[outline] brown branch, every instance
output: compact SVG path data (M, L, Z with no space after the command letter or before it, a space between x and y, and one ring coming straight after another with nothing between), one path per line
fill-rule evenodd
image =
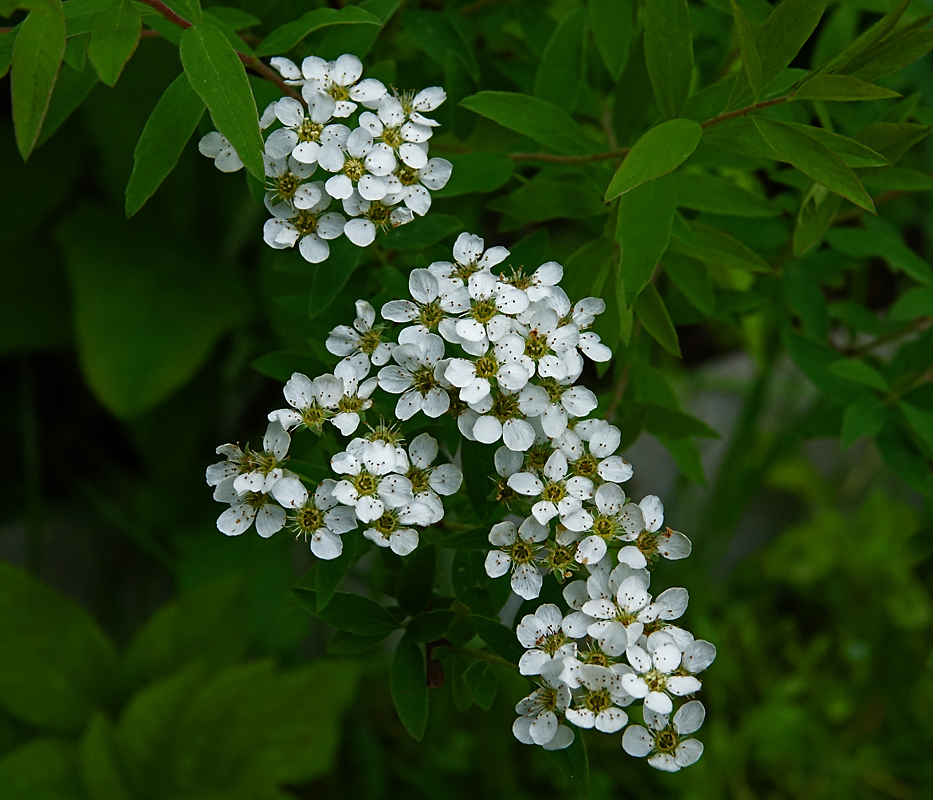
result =
M626 147L605 152L585 155L561 155L545 153L513 153L508 156L514 161L541 161L572 164L618 159L624 159L630 151L632 147ZM787 95L782 97L756 103L746 107L722 114L700 123L701 128L705 129L730 120L747 115L758 110L786 102L791 99L792 95Z
M308 107L301 94L285 82L281 76L257 57L235 50L236 54L245 67L252 70L265 79L276 85L283 93L301 102L303 106ZM160 0L139 0L160 13L166 19L181 28L185 29L192 27L192 23L179 15Z

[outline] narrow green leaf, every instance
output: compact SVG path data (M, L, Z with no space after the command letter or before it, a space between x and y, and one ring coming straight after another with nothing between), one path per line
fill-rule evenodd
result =
M635 17L635 5L633 0L588 0L587 6L592 33L598 50L607 69L614 81L618 81L628 61L630 45L637 32Z
M813 33L825 9L826 0L782 0L763 24L756 39L756 45L761 60L762 86L766 85L780 74L790 63Z
M872 60L851 74L866 81L873 81L903 68L926 55L933 47L933 30L915 30L903 36L892 36L890 40L883 43L880 47L872 51Z
M207 105L217 129L228 139L249 171L260 180L264 180L264 167L262 159L264 144L259 128L256 105L243 65L229 41L217 28L207 24L199 24L186 29L182 35L180 50L182 63L191 85Z
M283 55L293 48L313 31L332 26L358 24L381 25L380 19L364 9L352 6L347 6L341 9L321 8L306 12L302 16L271 31L255 49L256 56Z
M888 319L900 321L911 321L921 317L933 317L933 286L926 285L913 287L900 296L891 308L888 314Z
M874 213L873 202L857 177L831 149L813 137L785 123L754 117L754 122L761 134L782 161L786 161L814 180L823 184L860 207Z
M578 731L571 744L566 748L558 750L550 751L551 756L557 763L560 769L571 784L578 790L581 797L588 797L590 785L589 768L586 746L582 731Z
M585 28L585 16L583 7L577 7L562 19L548 43L539 62L534 81L534 96L572 111L579 93L583 76L583 63Z
M651 0L645 7L645 19L644 40L646 63L656 101L663 114L669 119L677 117L689 94L693 70L693 53L689 11L687 0Z
M15 41L19 32L20 26L18 25L12 29L0 34L0 78L6 75L10 68L12 61Z
M563 154L582 154L588 152L587 137L581 128L565 110L549 102L524 94L496 91L482 91L462 99L460 105L505 127L530 138L546 147Z
M125 207L127 219L138 212L174 167L184 148L197 126L204 112L204 102L192 88L186 75L182 72L167 88L149 117L134 151L134 167L127 186Z
M673 171L691 155L702 137L703 130L698 122L685 119L675 119L661 124L646 132L634 145L610 182L604 198L607 202L650 180Z
M841 359L826 366L828 371L841 378L884 392L889 390L888 383L878 370L864 362L848 359Z
M882 258L895 270L902 271L922 284L933 285L933 268L912 250L899 238L879 230L869 230L858 228L840 228L829 232L826 237L833 248L851 257L857 258L878 257Z
M669 352L677 357L681 355L677 334L667 310L659 293L653 284L648 283L638 297L634 305L634 312L648 333Z
M14 42L11 69L11 83L13 118L17 146L22 157L25 161L35 147L46 114L65 50L65 21L61 3L53 3L34 7L19 27L19 32Z
M676 191L677 207L729 216L760 218L777 216L781 213L778 207L763 197L725 179L705 174L680 170L672 175Z
M928 136L933 128L931 126L912 123L900 123L878 122L869 124L855 134L854 139L858 142L876 152L891 162L897 162L913 146Z
M523 654L524 650L519 643L514 631L507 627L497 620L475 614L471 614L467 619L478 636L496 653L507 660L516 664Z
M676 439L694 437L718 439L720 435L700 419L678 410L664 407L659 405L639 404L645 413L644 428L649 432L657 436L664 436Z
M927 447L933 449L933 412L918 407L903 401L899 401L897 406L907 420L910 425Z
M664 260L664 271L683 294L697 309L707 316L714 316L716 311L716 299L709 273L704 264L698 260L689 257L668 252Z
M133 0L116 0L113 4L101 13L94 27L88 47L88 55L102 82L110 86L115 85L126 63L135 51L139 40L142 24L140 15Z
M842 201L842 196L832 192L822 184L814 182L804 196L797 219L793 236L793 251L795 256L799 258L820 242L831 225Z
M341 630L363 636L384 635L399 627L397 621L385 608L374 601L361 595L349 593L335 593L330 602L322 610L318 610L314 590L297 587L292 590L301 605L327 623Z
M866 55L894 29L911 1L903 0L899 5L862 34L852 43L825 65L824 70L830 72L851 73L867 63Z
M421 741L426 727L428 715L428 693L425 658L422 646L407 636L403 636L398 645L392 662L390 676L390 687L393 701L399 718L410 735L417 741Z
M126 787L125 780L121 772L117 754L118 750L115 727L104 712L98 712L94 716L85 731L80 743L80 760L81 776L87 788L90 800L132 800L132 796Z
M261 25L263 21L251 14L246 12L239 8L228 6L212 6L210 8L210 14L221 21L232 30L236 31L240 31Z
M456 231L463 230L463 225L458 218L447 214L437 214L433 213L422 217L417 217L412 221L389 231L385 236L381 238L381 243L384 248L401 251L421 250L444 239ZM362 252L359 247L350 246L358 252Z
M676 205L673 182L668 174L657 179L644 184L621 196L619 205L616 232L616 238L621 246L620 276L623 286L624 307L629 308L652 276L659 260L667 249Z
M736 238L721 229L695 222L689 222L688 225L693 237L692 241L686 242L680 239L672 240L670 247L673 252L692 257L702 261L712 267L716 265L747 272L765 272L770 270L768 263L752 250Z
M756 101L758 100L762 86L762 73L760 59L755 41L755 35L751 25L744 11L734 0L730 0L735 28L743 61L743 67L745 75Z
M430 599L434 583L435 549L433 545L421 545L416 552L408 557L399 573L396 584L396 598L402 611L407 615L413 615L424 609Z
M608 210L591 189L582 183L572 182L541 177L535 177L508 195L497 197L487 204L487 209L504 214L519 223L523 224L557 218L577 219L607 214ZM504 230L509 228L503 225Z
M933 177L926 173L904 167L890 165L888 166L864 171L860 176L865 186L876 191L893 191L908 192L933 191Z
M843 161L846 166L852 168L860 168L884 166L888 165L889 161L884 155L855 140L822 128L789 122L785 124L823 144Z
M200 23L202 20L201 0L167 0L167 4L182 17L193 23Z
M484 711L489 711L494 701L498 687L498 680L495 667L488 662L476 661L466 669L463 676L477 706Z
M844 449L848 448L863 436L875 437L881 431L884 425L885 408L881 400L874 396L867 394L847 406L843 415L841 434L841 444Z
M101 13L112 4L114 0L69 0L63 4L66 26L66 35L69 39L73 37L91 33Z
M477 192L492 192L502 187L513 175L515 163L504 152L476 152L461 154L444 154L452 165L452 173L449 181L443 188L431 193L435 197L452 197Z
M892 98L902 96L897 92L878 86L848 75L818 75L804 83L792 96L793 100L805 99L827 101L855 101Z
M340 585L355 560L358 546L361 536L358 531L352 531L342 537L343 550L337 558L326 560L319 560L315 567L314 582L316 597L316 607L318 611L323 610L330 602L335 592Z

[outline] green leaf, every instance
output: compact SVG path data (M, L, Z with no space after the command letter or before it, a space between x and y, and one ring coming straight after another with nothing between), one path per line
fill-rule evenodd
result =
M607 202L621 195L648 181L673 171L691 155L702 137L703 130L698 122L685 119L674 119L659 125L645 133L634 145L613 177L604 198Z
M56 237L64 252L74 299L74 320L79 358L86 381L104 405L117 416L128 419L138 416L186 383L209 355L219 336L233 324L241 324L247 304L242 282L216 254L201 247L182 249L161 231L135 223L131 225L86 203L57 228Z
M396 598L402 611L407 615L413 615L423 610L430 600L434 584L435 550L434 545L423 545L405 560L404 565L399 573L396 585Z
M852 74L867 81L872 81L900 70L929 53L933 46L933 30L912 30L901 35L895 35L871 51L868 63L856 70Z
M318 612L316 599L313 591L299 587L292 590L301 605L324 621L336 628L355 634L365 636L385 635L399 627L397 621L385 608L374 601L361 595L337 592L323 609Z
M707 316L714 316L716 309L716 299L708 271L702 262L692 258L668 252L664 260L664 271L683 294L697 309Z
M523 654L524 650L518 641L514 632L497 620L472 613L467 619L475 632L495 653L509 661L516 664Z
M750 217L773 217L780 214L780 209L770 201L740 186L725 179L695 172L677 171L672 175L676 193L677 206L694 210L729 216Z
M858 178L832 150L812 136L786 123L754 117L754 122L764 138L774 150L780 160L786 161L814 180L819 182L859 206L874 213L874 205ZM784 0L785 5L790 0Z
M583 75L583 62L585 27L585 15L582 7L577 7L565 16L558 25L546 47L537 68L534 84L534 96L569 110L573 109L579 92Z
M628 309L651 278L658 263L668 246L676 204L674 185L669 174L644 184L621 196L619 204L616 237L621 246L620 278L622 282L624 303Z
M89 67L78 73L69 66L63 65L60 71L36 147L40 147L53 136L61 126L83 103L90 93L98 83L96 72Z
M417 217L412 221L390 231L377 241L386 249L405 251L421 250L446 238L455 232L463 229L463 225L459 219L450 215L432 213L422 217ZM357 251L362 252L360 248L353 246Z
M855 134L855 139L872 150L880 154L892 163L897 161L914 145L928 136L933 127L911 123L899 123L880 122L867 125Z
M452 197L477 192L489 193L501 188L512 176L514 169L514 162L505 153L489 152L474 152L463 154L445 154L445 158L451 162L453 168L450 180L442 189L432 192L433 198Z
M815 139L824 145L842 160L846 166L856 168L884 166L888 164L888 158L855 140L845 137L822 128L804 125L797 123L785 123L801 133Z
M457 15L450 10L444 11L430 11L410 8L404 15L403 24L413 43L438 64L446 68L449 63L453 69L458 71L462 68L473 84L478 84L481 78L480 67L475 55L464 34Z
M915 432L926 445L929 448L933 449L933 413L929 410L920 408L904 401L898 401L897 406Z
M63 4L66 26L66 37L70 38L91 33L101 13L112 4L114 0L69 0Z
M77 732L86 724L94 709L107 701L113 688L115 654L113 645L83 608L57 593L27 573L0 561L0 652L0 704L15 717L36 728L65 732Z
M842 201L842 197L819 183L814 183L804 196L797 219L793 236L793 252L798 259L822 240L832 223Z
M870 394L866 394L847 406L843 415L841 433L841 444L844 449L848 448L863 436L874 437L881 431L884 425L885 408L881 400Z
M210 5L210 15L220 20L230 29L236 32L261 25L262 21L258 18L236 7Z
M766 86L788 66L810 37L822 16L826 4L826 0L782 0L763 24L755 41L761 62L762 86Z
M7 31L0 34L0 78L6 75L10 68L12 61L15 41L19 32L20 26L19 25Z
M378 645L386 639L388 635L362 636L339 630L335 630L329 640L325 649L328 653L336 655L352 655L370 650Z
M795 363L814 386L826 394L844 402L852 402L860 397L864 390L859 389L850 382L834 375L827 370L828 365L838 360L838 352L821 343L813 341L787 329L783 333L784 346Z
M572 785L578 790L580 796L585 797L589 796L590 781L588 759L585 741L581 731L576 733L572 743L565 749L550 751L551 756L557 763L561 771Z
M61 3L52 3L34 7L23 22L18 26L19 32L14 43L11 70L11 85L13 118L17 146L22 157L26 160L35 146L46 115L65 49L65 24Z
M510 194L493 200L487 204L487 209L504 214L522 224L557 218L573 219L591 217L606 214L608 210L590 188L566 180L554 180L542 177L535 177Z
M347 6L339 9L327 8L319 8L305 13L300 17L277 28L267 35L255 49L255 54L259 56L284 55L315 30L336 25L354 25L358 24L381 25L380 19L364 9L352 6Z
M888 314L888 320L907 321L914 320L920 317L933 317L933 286L918 286L910 289L900 296L891 308Z
M41 737L32 740L4 754L0 761L0 786L3 790L3 800L85 800L78 769L77 747L73 742Z
M745 75L756 101L758 100L762 86L762 73L760 59L755 41L755 35L751 25L744 11L734 0L730 0L734 23L741 53Z
M827 239L833 248L846 255L856 258L881 257L895 270L902 271L919 282L929 285L933 284L933 268L909 248L901 239L878 230L869 230L858 228L840 228L828 232Z
M678 439L690 437L711 438L716 439L720 438L719 433L697 418L678 410L658 405L638 404L640 409L644 410L644 429L655 435Z
M407 626L407 635L417 642L425 643L436 641L444 637L455 617L455 612L449 609L441 609L423 612L413 617Z
M634 312L648 333L671 354L680 357L681 354L677 335L669 314L657 290L652 283L648 283L638 297L634 305Z
M902 96L896 92L847 75L818 75L806 81L792 96L792 100L806 99L828 101L853 101L883 99Z
M168 86L149 117L134 151L134 167L127 186L125 207L127 219L138 212L172 170L203 115L205 104L192 88L186 75L182 73Z
M733 236L718 228L691 221L688 225L693 235L693 241L687 243L673 238L669 248L674 252L695 258L707 264L713 272L720 268L739 270L745 272L770 272L770 266L756 253Z
M80 764L81 776L87 789L90 800L132 800L120 771L115 738L115 727L104 713L98 712L91 720L80 743Z
M888 383L878 370L863 361L857 361L849 359L841 359L826 366L828 371L841 378L885 392L889 391Z
M262 158L264 144L258 125L258 115L255 102L244 67L232 46L222 32L208 24L197 24L185 30L182 36L180 48L182 63L191 85L207 106L216 127L230 142L251 174L263 181L265 173Z
M482 91L462 99L460 105L507 128L530 138L550 149L563 154L582 154L590 151L585 133L565 110L547 101L519 93L495 91Z
M407 636L403 636L398 645L392 662L390 676L390 687L393 701L400 720L411 736L417 741L421 741L426 727L428 715L428 693L425 658L422 646Z
M874 47L886 37L896 26L911 0L903 0L900 4L858 37L855 41L827 63L823 69L829 72L849 73L858 69L866 63Z
M917 170L892 165L864 171L860 176L865 186L876 191L899 191L906 192L933 191L933 177Z
M656 101L663 114L669 119L677 117L689 94L693 70L693 51L689 12L687 0L653 0L645 5L645 18L644 41L646 63Z
M102 82L112 87L117 81L126 63L135 52L140 36L142 24L140 15L133 0L116 0L113 4L101 13L94 27L88 47L88 55Z
M357 547L359 539L359 533L351 532L342 537L343 550L337 558L326 560L319 560L315 567L314 580L317 613L321 611L329 604L341 582L356 559Z
M167 4L182 17L193 23L200 23L202 19L201 0L167 0Z
M465 670L463 677L476 704L484 711L489 711L494 701L498 687L498 680L495 667L487 661L476 661Z
M587 6L591 29L597 48L607 69L614 81L618 82L628 60L630 45L637 32L634 4L633 0L588 0Z

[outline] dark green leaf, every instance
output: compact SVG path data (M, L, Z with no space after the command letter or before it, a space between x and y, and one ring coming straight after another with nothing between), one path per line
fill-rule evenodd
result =
M819 285L807 265L799 262L788 264L782 277L782 289L789 311L800 318L805 335L816 341L826 341L829 329L829 318L827 301Z
M896 162L915 144L927 137L932 129L931 126L906 123L879 122L870 124L860 130L854 137L857 141L880 154L891 162Z
M117 745L115 738L115 727L104 713L98 712L92 719L80 743L80 769L90 800L132 800L120 770Z
M399 643L391 665L390 684L392 698L399 718L411 736L417 741L421 741L426 727L428 715L428 693L425 658L422 646L408 637L404 635Z
M828 232L827 239L833 248L851 257L862 258L875 256L883 258L893 269L904 272L919 282L933 285L933 268L915 253L899 238L886 234L880 230L869 230L858 228L839 228Z
M182 36L180 48L182 62L192 87L203 99L217 128L230 142L248 170L257 178L264 180L264 168L262 157L264 143L260 133L255 101L244 68L233 47L221 31L208 24L199 24L186 29Z
M658 262L667 248L676 206L676 200L673 182L668 174L635 188L621 196L619 204L616 237L621 246L620 276L623 288L623 300L628 309L653 275Z
M933 286L918 286L910 289L900 296L891 308L888 314L888 319L904 321L912 320L922 317L933 317Z
M444 155L454 166L449 182L443 188L431 193L435 197L453 197L475 192L492 192L503 186L512 176L514 169L514 162L505 153L487 152L475 152L460 155L456 154Z
M452 534L443 538L437 542L438 546L451 549L481 550L485 551L489 549L488 529L484 528L475 528L473 529ZM483 500L485 504L485 495L483 495Z
M370 650L385 640L389 634L369 636L363 636L349 633L345 631L337 630L332 635L328 641L326 649L328 653L335 655L352 655Z
M504 214L522 224L557 218L583 218L605 214L608 210L591 189L571 183L539 177L535 177L510 194L493 200L486 205L488 209Z
M782 0L764 23L757 36L756 43L761 63L762 79L762 86L766 86L788 66L812 34L822 16L826 4L825 0Z
M298 587L292 590L301 605L307 610L334 627L357 635L368 636L386 635L399 627L397 621L385 608L374 601L361 595L337 592L323 609L318 612L315 591Z
M66 26L66 35L69 39L73 37L91 33L102 11L112 5L113 0L69 0L63 4Z
M255 49L256 56L284 55L315 30L336 25L359 24L381 25L380 19L364 9L352 6L347 6L339 9L319 8L307 12L300 17L277 28L267 35Z
M0 561L0 649L4 653L0 663L0 704L13 715L36 728L67 732L79 731L87 722L95 708L105 703L113 687L114 648L92 618L78 605L55 592L27 573Z
M895 35L871 51L871 59L863 66L856 70L852 74L867 81L873 81L903 68L926 55L933 47L933 30L913 30L901 36Z
M487 661L476 661L466 669L463 676L477 706L488 712L494 702L498 686L498 682L495 667Z
M702 137L703 130L698 122L684 119L675 119L661 124L645 133L634 145L610 182L604 198L607 202L650 180L673 171L693 152Z
M693 235L693 241L687 243L675 238L671 241L670 248L673 252L692 257L704 262L714 271L719 268L726 268L744 271L761 272L769 271L770 267L760 256L733 236L717 228L695 222L689 222L689 228Z
M410 616L415 614L424 609L430 600L434 584L435 549L433 545L423 545L404 561L404 565L399 573L396 585L396 598L403 613Z
M96 72L90 66L79 73L69 66L63 64L59 74L36 147L39 147L51 138L64 123L83 103L98 83Z
M689 12L687 0L653 0L645 5L645 24L644 41L646 62L656 101L663 114L670 119L678 116L689 94L693 70L693 51Z
M142 22L135 4L132 0L115 0L115 2L101 13L94 27L88 47L88 55L102 82L110 86L115 85L125 65L136 49L140 35Z
M858 178L832 150L812 136L786 123L755 117L754 122L764 138L774 150L780 160L786 161L814 180L819 182L859 206L874 213L874 205Z
M925 444L929 448L933 449L933 412L926 409L922 409L907 402L901 401L896 404L898 408L907 420L911 427Z
M386 249L405 251L419 250L441 241L457 231L461 231L463 226L459 219L450 215L431 213L423 217L417 217L412 221L396 228L377 241ZM355 248L358 252L361 248Z
M715 315L716 299L707 269L700 261L686 256L669 253L665 256L663 265L664 271L692 304L706 316L711 316Z
M889 423L876 438L876 445L888 467L907 484L922 493L928 493L931 487L930 473L926 459L918 452L912 438L901 428Z
M523 654L524 650L518 641L514 632L497 620L475 614L471 614L467 619L478 636L498 655L513 663L517 663Z
M314 576L314 584L316 596L316 606L318 613L327 606L355 560L359 533L351 532L342 537L343 550L337 558L328 560L321 560L316 564Z
M168 87L152 111L134 151L134 167L127 186L125 207L127 218L132 217L147 201L174 167L184 148L198 124L204 112L204 103L191 87L186 75L182 72Z
M657 290L652 283L647 283L634 305L634 312L648 333L671 354L680 357L680 349L677 335L669 314Z
M519 93L494 91L482 91L462 99L460 105L505 127L530 138L550 149L563 154L581 154L590 151L586 135L565 110L544 100Z
M721 438L718 433L701 420L678 410L657 405L640 404L645 413L644 428L652 434L677 439L689 437L712 438Z
M447 632L455 616L455 612L448 609L441 609L423 612L412 618L407 627L407 635L417 642L425 643L436 641L443 638Z
M854 101L893 98L902 96L895 92L848 75L817 75L804 83L791 97L795 100L804 99L830 101Z
M46 115L65 49L65 24L61 3L50 3L36 6L19 26L19 32L14 43L11 70L11 85L13 117L17 146L22 157L26 160L35 146Z
M308 317L313 319L325 311L333 302L347 283L359 265L364 251L350 242L344 237L330 242L330 256L323 263L311 265L304 261L300 254L293 252L284 258L292 270L311 273L310 290L308 296Z
M820 242L831 225L843 198L819 183L814 183L804 196L797 219L793 237L793 251L795 256L799 258Z
M886 166L889 160L883 155L853 139L843 136L819 127L808 126L797 123L785 123L798 131L817 140L838 156L846 166L855 168Z
M831 72L851 73L865 64L875 46L891 33L899 21L911 0L903 0L896 7L862 34L851 44L829 62L824 69Z
M577 731L570 746L564 749L551 751L551 756L557 763L561 771L571 783L579 792L582 797L588 797L590 784L588 758L585 742L581 731Z
M333 60L345 53L351 53L364 60L376 42L383 28L364 24L335 26L329 27L315 53L321 57ZM385 26L401 5L401 0L363 0L358 7L373 14L380 20L381 26Z
M759 97L762 85L762 73L760 59L755 41L755 35L751 25L744 11L734 0L730 0L734 23L741 53L745 75L756 101Z
M843 417L841 432L841 446L847 449L859 439L864 436L874 437L881 431L884 425L885 407L879 399L871 395L866 394L846 407Z
M827 369L828 365L838 360L838 352L820 343L807 339L787 329L783 335L784 344L794 362L811 382L824 393L844 402L852 402L860 397L863 391L850 382L832 375Z
M78 769L77 747L73 742L49 738L36 738L3 755L0 759L0 786L3 790L3 800L85 800Z
M263 24L260 19L238 8L227 6L218 6L210 5L210 15L221 21L230 29L236 31L240 31Z
M414 44L422 50L439 65L458 64L474 84L480 81L480 67L472 48L468 45L458 24L457 16L449 11L431 11L416 9L410 9L404 14L403 23Z
M592 33L598 50L608 71L614 80L618 81L627 63L630 45L637 32L634 4L633 0L588 0L587 6Z
M167 4L181 16L191 22L198 23L202 21L201 0L167 0Z
M0 78L6 75L10 68L13 56L14 44L19 31L19 24L17 26L7 31L0 34Z
M849 359L841 359L826 366L828 371L841 378L885 392L889 390L888 383L877 369L862 361L857 361Z
M678 171L672 175L676 191L677 206L694 210L729 216L752 217L772 217L780 214L780 209L768 200L728 180L700 173L684 171Z
M917 170L892 165L863 171L860 176L865 186L877 191L899 191L906 192L933 191L933 177Z
M559 24L545 49L537 68L534 85L534 96L571 111L575 105L583 76L583 61L585 26L585 15L582 7L577 7L565 16Z

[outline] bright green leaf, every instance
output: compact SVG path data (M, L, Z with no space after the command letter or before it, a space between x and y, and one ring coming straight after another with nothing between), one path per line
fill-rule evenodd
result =
M88 55L102 82L110 86L115 85L125 65L136 49L140 36L142 21L135 4L132 0L117 0L101 13L94 27L88 47Z
M217 28L207 24L199 24L186 29L182 36L180 50L183 65L192 87L203 99L217 128L230 142L248 170L257 178L264 180L265 171L262 159L264 144L259 128L255 101L243 65L229 41Z
M623 298L626 308L630 308L638 295L651 278L659 261L667 248L676 206L676 200L673 183L669 174L641 185L621 196L619 204L616 237L621 246L620 275L623 287Z
M892 98L902 96L895 92L848 75L818 75L803 84L791 97L795 100L804 99L828 101L855 101Z
M65 23L61 4L53 3L35 7L19 26L19 32L14 43L11 70L11 85L13 117L17 146L22 157L26 160L35 146L46 115L65 49Z
M421 645L404 635L398 645L392 663L390 677L390 685L392 697L399 718L411 736L417 741L421 741L426 727L428 715L428 693L425 656Z
M670 119L678 116L689 94L693 70L693 51L689 12L687 0L651 0L645 7L644 47L647 67L656 100L663 114Z
M893 31L909 4L911 0L903 0L896 7L863 33L825 66L826 70L830 72L850 73L865 65L870 57L873 49Z
M703 130L698 122L684 119L675 119L661 124L645 133L634 145L610 182L604 198L607 202L650 180L673 171L691 155L702 137Z
M132 217L147 201L174 167L204 112L204 102L192 88L186 75L182 73L168 86L148 119L134 151L134 166L126 190L126 218Z
M781 0L761 27L756 40L756 44L761 63L762 79L762 86L766 86L788 66L810 37L822 16L827 0Z
M359 24L380 25L380 19L364 9L352 6L348 6L339 9L319 8L306 12L300 17L277 28L267 35L255 49L256 56L283 55L293 48L313 31L330 26Z
M900 36L895 35L870 52L871 57L868 63L851 73L857 77L867 81L872 81L900 70L928 54L933 47L933 30L913 30Z
M831 149L803 131L785 123L755 117L754 122L764 138L774 150L780 160L786 161L814 180L821 183L862 208L874 213L874 205L858 178Z
M729 216L752 217L773 217L780 214L780 209L774 204L763 197L725 179L705 174L680 170L672 175L676 193L677 207Z
M627 63L630 45L637 32L634 4L633 0L588 0L587 5L590 25L597 48L608 71L614 80L618 81Z
M578 95L583 74L583 64L585 25L585 15L582 7L577 7L565 16L556 29L539 61L534 83L534 96L569 110L573 109Z
M877 369L862 361L857 361L849 359L841 359L828 365L827 368L832 374L845 379L886 393L889 389L888 383Z
M648 333L671 354L680 357L680 349L676 331L674 327L669 314L657 290L652 283L647 283L634 305L634 312Z

